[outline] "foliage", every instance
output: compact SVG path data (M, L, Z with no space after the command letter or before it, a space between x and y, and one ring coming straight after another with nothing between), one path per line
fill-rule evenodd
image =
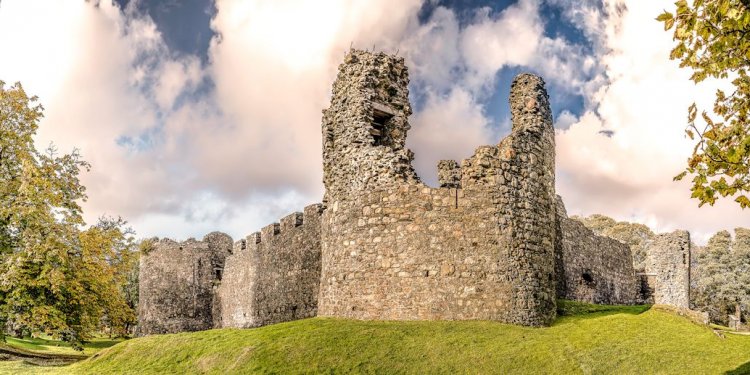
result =
M86 275L92 277L85 281L90 285L95 285L99 292L91 297L99 300L90 300L90 305L94 306L99 309L96 313L103 321L105 327L109 329L111 333L117 336L128 336L131 327L136 323L135 309L137 294L133 296L132 288L133 278L137 278L137 257L136 246L132 230L125 227L127 223L120 218L100 218L96 225L81 233L81 239L82 247L88 252L84 255L89 259L91 267Z
M581 222L588 228L599 235L610 237L629 245L633 258L634 267L637 271L641 271L645 269L646 253L646 249L648 245L653 239L655 235L646 225L626 222L618 222L613 219L603 215L595 214L585 218L574 216L572 218Z
M186 374L265 373L425 373L575 374L580 373L623 374L636 373L683 374L687 368L692 373L721 373L741 367L748 359L750 337L728 335L723 340L709 329L674 314L641 306L605 307L566 303L568 310L585 311L579 315L563 316L548 328L531 328L486 321L361 321L338 319L313 318L252 329L225 329L167 335L157 335L125 341L87 360L67 367L50 370L55 373L128 374L151 374L174 373ZM590 312L603 308L607 311Z
M131 264L132 237L124 228L123 220L103 219L96 225L86 230L80 230L84 224L80 202L86 199L84 186L80 183L79 172L90 168L77 151L60 155L52 145L43 153L36 151L33 141L43 110L35 97L28 97L19 83L7 88L0 80L0 331L11 329L19 333L34 333L43 332L52 334L80 348L83 341L100 326L101 319L106 316L117 326L134 319L117 287L122 284L123 276L120 268Z
M727 324L727 314L746 314L750 308L750 229L739 228L735 230L735 237L733 241L728 231L717 232L709 241L706 247L698 252L694 276L694 282L692 301L696 307L709 313L712 321Z
M699 207L706 203L713 205L719 197L735 197L735 201L743 208L750 206L748 195L750 190L750 77L747 72L750 67L750 3L746 0L693 0L691 5L685 0L675 2L676 8L675 14L666 11L656 18L664 24L665 30L675 29L673 35L676 45L671 51L670 58L680 60L680 66L694 70L691 79L697 84L708 78L730 79L733 87L731 94L717 89L712 114L703 110L698 124L698 108L694 102L688 109L688 127L685 132L692 139L698 139L684 171L674 178L679 181L688 174L692 175L692 197L699 200Z

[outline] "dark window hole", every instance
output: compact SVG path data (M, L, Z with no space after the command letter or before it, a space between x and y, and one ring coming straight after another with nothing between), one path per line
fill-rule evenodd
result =
M593 283L593 276L587 271L582 273L582 279L587 283Z
M375 110L373 113L373 121L371 125L370 133L373 137L373 145L377 146L386 145L387 143L387 129L386 125L393 116L387 113Z

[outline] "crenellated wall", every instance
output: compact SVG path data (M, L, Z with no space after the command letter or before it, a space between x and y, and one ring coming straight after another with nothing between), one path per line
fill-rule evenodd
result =
M235 244L236 252L227 258L224 278L219 289L219 294L222 301L222 326L246 328L315 316L317 312L317 303L320 280L320 265L321 249L320 236L322 205L318 204L305 207L304 213L297 212L282 218L279 223L271 224Z
M140 257L138 319L138 335L144 335L203 330L212 328L220 324L218 313L220 303L216 298L216 288L221 279L225 259L230 253L232 246L232 239L228 235L218 232L214 232L205 236L202 241L192 239L182 242L177 242L170 239L155 240L152 250Z

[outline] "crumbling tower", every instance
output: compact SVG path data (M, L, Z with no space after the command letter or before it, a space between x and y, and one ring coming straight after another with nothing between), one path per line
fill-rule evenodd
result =
M555 315L555 242L560 240L556 236L555 147L554 129L548 97L542 78L529 74L521 74L516 77L511 85L510 102L512 121L512 134L500 144L506 143L509 165L504 174L506 182L504 196L508 198L501 208L503 215L510 218L512 233L510 244L510 255L511 267L518 270L521 278L513 308L517 313L515 323L536 325L551 323Z
M406 134L410 128L408 117L412 112L408 99L408 74L403 58L380 53L371 53L364 51L352 50L345 56L345 62L339 66L338 78L334 84L330 108L324 109L322 124L324 182L326 189L324 204L331 200L347 199L352 192L380 189L419 181L411 163L413 153L405 148Z
M512 134L496 146L479 146L474 156L461 162L443 161L439 164L441 188L431 188L421 183L411 165L412 153L404 147L409 124L408 75L402 58L383 54L352 50L347 55L334 84L331 106L323 114L323 149L326 210L322 222L322 263L319 315L362 319L414 320L419 319L482 319L536 326L550 324L555 314L554 244L555 240L554 133L547 95L541 78L528 74L520 75L513 83L510 101L514 125Z
M658 234L648 248L645 273L640 274L645 291L644 296L647 302L658 304L670 305L683 308L689 308L690 297L691 259L691 245L689 232L682 230L678 230L671 233Z

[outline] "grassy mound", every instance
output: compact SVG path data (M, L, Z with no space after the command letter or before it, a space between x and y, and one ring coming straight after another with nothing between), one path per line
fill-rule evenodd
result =
M562 315L550 328L529 328L482 321L458 322L371 322L318 318L274 325L257 329L225 329L191 333L154 336L126 341L103 351L87 360L62 368L26 368L22 370L43 373L103 374L196 373L224 374L243 373L321 373L619 373L742 373L750 369L750 337L734 335L717 336L712 330L666 311L640 306L596 306L566 302L559 305Z

